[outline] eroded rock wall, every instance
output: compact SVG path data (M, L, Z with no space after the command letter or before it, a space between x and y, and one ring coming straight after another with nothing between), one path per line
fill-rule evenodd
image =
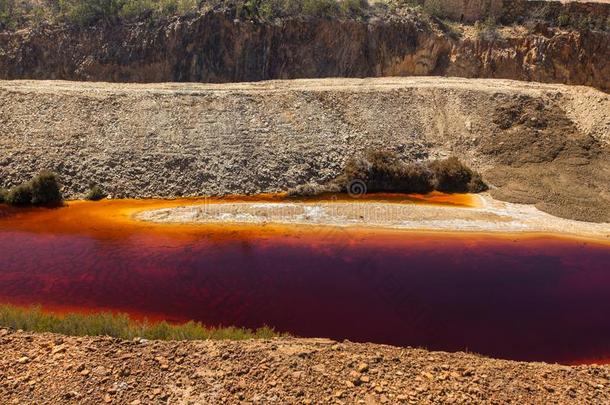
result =
M433 28L415 15L386 18L374 18L368 21L316 19L310 20L293 19L274 24L236 20L229 14L210 12L206 14L164 21L98 26L82 29L45 25L32 29L0 33L0 79L57 79L87 81L132 82L235 82L280 79L335 77L365 77L431 75L498 78L587 85L610 92L610 31L545 30L491 41L474 37L454 38Z

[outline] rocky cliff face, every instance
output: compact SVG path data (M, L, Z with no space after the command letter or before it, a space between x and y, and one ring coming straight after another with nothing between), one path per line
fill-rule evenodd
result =
M297 78L438 75L513 79L588 85L610 92L610 33L601 31L542 30L490 40L469 35L457 40L415 15L372 18L367 22L345 19L287 20L276 24L236 20L229 14L210 12L205 14L156 22L127 23L111 26L102 25L82 29L47 25L13 32L7 31L0 33L0 79L54 79L125 82L158 82L179 81L202 82L231 82Z

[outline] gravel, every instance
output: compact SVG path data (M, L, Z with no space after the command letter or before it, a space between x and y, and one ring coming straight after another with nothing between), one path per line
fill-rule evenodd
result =
M126 341L105 337L71 337L44 333L38 334L0 329L0 396L2 403L147 404L193 403L218 404L399 404L545 403L606 404L610 401L610 366L568 366L495 360L467 353L430 352L426 350L315 339L280 338L271 340L168 342L140 340Z

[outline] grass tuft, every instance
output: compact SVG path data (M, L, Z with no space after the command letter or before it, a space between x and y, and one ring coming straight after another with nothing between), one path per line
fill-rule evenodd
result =
M192 321L181 324L170 324L164 321L153 323L146 321L133 320L127 314L100 313L92 314L84 314L72 313L65 315L57 315L44 312L39 306L23 307L4 304L0 306L0 326L34 332L48 332L74 336L107 336L124 339L131 339L138 337L153 340L205 340L210 339L217 340L224 339L229 340L266 339L281 336L271 328L263 327L255 330L232 327L207 327L198 322Z
M85 197L86 200L93 201L98 201L103 199L107 197L107 195L99 186L95 185L89 191Z

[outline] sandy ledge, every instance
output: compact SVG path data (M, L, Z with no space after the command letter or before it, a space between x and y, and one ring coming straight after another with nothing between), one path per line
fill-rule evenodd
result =
M545 213L530 205L509 203L495 200L486 193L472 197L477 201L474 207L466 207L431 204L418 204L408 201L402 202L378 200L358 201L331 201L237 202L220 202L215 199L200 205L175 207L138 212L134 217L139 220L160 223L183 223L280 224L346 226L371 227L406 230L499 233L542 233L577 236L610 242L610 224L583 222L559 218Z

